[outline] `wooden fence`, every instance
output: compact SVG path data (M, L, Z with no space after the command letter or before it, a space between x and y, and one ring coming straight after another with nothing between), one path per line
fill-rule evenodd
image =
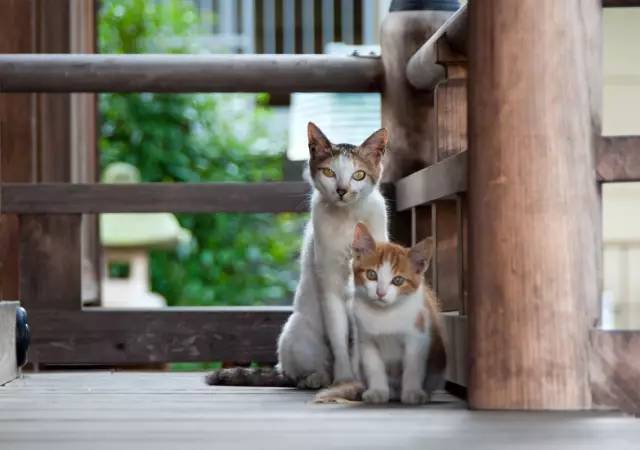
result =
M522 409L585 409L600 405L640 409L640 333L603 331L597 329L601 239L597 217L600 213L598 182L640 180L640 137L600 138L598 84L601 5L594 0L570 0L571 8L549 1L549 8L537 8L532 0L521 4L528 14L519 13L512 0L494 0L492 8L479 9L476 2L456 13L423 44L424 35L443 16L425 13L391 16L382 30L383 59L294 56L193 56L0 55L0 86L4 92L195 91L381 91L383 95L383 124L391 129L390 171L394 188L395 236L407 244L430 234L436 238L436 254L430 277L443 302L452 356L449 379L469 386L470 404L473 408ZM57 364L111 364L214 360L273 361L277 333L289 313L289 308L196 308L153 311L125 311L82 308L80 298L80 222L82 213L117 212L266 212L305 211L306 185L293 183L136 185L2 184L1 212L20 216L20 299L30 311L33 331L33 361ZM585 65L564 70L547 62L570 56ZM516 47L528 39L537 43L532 49L537 68ZM520 78L510 76L514 66L524 68ZM563 121L559 126L547 126L553 118ZM551 100L543 96L550 92L558 95ZM527 117L530 123L513 122ZM497 27L507 21L512 27Z

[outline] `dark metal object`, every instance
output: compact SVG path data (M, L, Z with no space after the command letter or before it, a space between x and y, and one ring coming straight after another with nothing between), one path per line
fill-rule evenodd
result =
M20 306L16 311L16 350L17 366L21 367L25 365L27 361L27 355L31 340L31 335L28 323L28 316L26 310Z
M423 10L433 10L456 11L460 6L459 0L393 0L390 6L390 12L400 11Z

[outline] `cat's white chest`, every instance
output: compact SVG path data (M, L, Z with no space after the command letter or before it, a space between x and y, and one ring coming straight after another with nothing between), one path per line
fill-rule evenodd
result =
M413 326L422 307L421 303L414 301L407 301L391 309L380 309L366 305L368 300L358 299L354 303L354 313L359 327L368 334L373 336L380 335L405 335L411 331Z

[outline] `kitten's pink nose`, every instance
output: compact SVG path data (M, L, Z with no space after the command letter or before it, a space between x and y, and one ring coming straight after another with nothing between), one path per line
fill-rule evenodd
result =
M382 298L386 296L386 291L382 290L379 288L377 288L376 293L379 298Z
M341 199L346 193L347 192L346 189L338 188L337 187L336 191L338 195L339 195Z

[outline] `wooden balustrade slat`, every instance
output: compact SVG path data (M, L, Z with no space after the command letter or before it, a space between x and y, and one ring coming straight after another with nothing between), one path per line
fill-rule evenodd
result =
M594 406L598 407L617 408L632 414L640 414L640 353L640 330L592 330L590 334L591 342L590 375L591 388Z
M81 310L81 235L80 230L81 214L48 215L36 214L20 215L20 241L19 274L20 300L23 306L28 309L54 308L62 310Z
M640 181L640 136L608 136L602 138L600 148L598 149L596 170L599 181L605 182L628 181Z
M445 159L433 165L429 166L401 179L396 182L396 202L398 212L414 207L452 196L467 190L467 152L465 151Z

